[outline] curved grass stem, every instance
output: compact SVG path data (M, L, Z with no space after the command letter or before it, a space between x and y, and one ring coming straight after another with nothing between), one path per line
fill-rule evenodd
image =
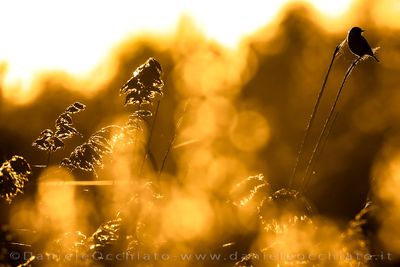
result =
M310 168L313 168L309 171L311 172L310 175L306 180L303 187L306 188L308 187L311 175L314 171L315 170L315 166L317 166L319 159L321 156L323 152L330 135L334 125L338 116L338 112L334 112L336 113L333 116L333 118L329 124L327 132L321 143L320 148L317 150L315 158L313 163Z
M292 187L292 185L296 177L296 176L301 158L303 153L304 147L305 144L309 136L310 132L311 129L315 119L316 114L318 110L325 88L329 75L335 59L338 53L340 48L340 44L338 44L335 48L332 57L326 74L321 88L318 94L310 117L308 123L306 127L305 133L302 140L298 150L297 155L296 161L291 177L289 181L289 187Z
M352 63L348 69L344 77L340 87L338 91L337 92L336 97L332 105L328 116L325 122L322 130L314 147L308 163L306 169L305 174L300 185L300 191L304 192L305 188L304 185L310 174L311 167L313 163L318 150L320 146L329 124L332 118L342 91L345 83L348 77L354 68L361 59L363 57L360 57L355 60Z
M184 109L176 125L174 134L172 138L171 139L166 152L163 159L158 175L158 179L160 179L164 169L166 161L173 146L175 142L178 132L179 128L180 129L184 115L188 106L188 103L190 102L186 102Z
M137 142L138 136L137 138L137 133L136 135L133 143L134 159L134 166L138 166L138 165L136 157ZM141 108L142 103L139 103L135 111L136 112L138 112Z
M160 100L158 100L154 116L150 131L148 140L147 141L144 155L139 169L139 177L141 176L143 171L144 165L148 156L150 152L150 146L153 134L154 128L158 114L160 104Z

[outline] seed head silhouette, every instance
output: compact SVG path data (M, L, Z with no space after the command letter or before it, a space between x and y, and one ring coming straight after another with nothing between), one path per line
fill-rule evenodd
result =
M368 55L372 57L378 62L379 62L373 51L367 41L362 35L362 31L363 33L365 31L358 27L354 27L348 32L347 41L348 45L351 52L356 55L360 57L363 57L364 55Z

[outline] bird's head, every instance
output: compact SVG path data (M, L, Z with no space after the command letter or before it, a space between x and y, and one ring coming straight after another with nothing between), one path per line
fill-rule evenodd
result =
M350 34L358 35L361 35L362 31L363 32L365 31L359 27L353 27L352 29L351 27Z

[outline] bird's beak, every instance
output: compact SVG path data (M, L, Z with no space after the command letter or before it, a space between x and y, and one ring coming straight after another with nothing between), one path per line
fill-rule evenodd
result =
M362 29L361 32L365 32L366 31Z

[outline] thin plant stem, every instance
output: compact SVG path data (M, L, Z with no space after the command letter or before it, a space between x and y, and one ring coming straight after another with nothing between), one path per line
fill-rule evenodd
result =
M306 127L305 133L302 140L298 150L297 155L296 161L291 177L289 181L289 187L292 187L292 185L296 177L296 176L301 158L303 153L305 143L309 136L311 128L312 128L315 118L317 112L322 98L329 75L335 59L338 53L340 48L340 44L338 44L335 48L332 57L326 74L321 88L318 94L310 117L308 123Z
M153 120L150 131L148 140L147 141L145 152L143 158L139 171L139 176L143 175L142 174L142 173L146 159L147 159L150 149L150 144L152 139L154 128L156 121L159 109L160 104L160 100L158 100L155 112L153 119Z
M325 122L322 130L315 145L307 165L305 174L299 187L303 189L301 190L305 190L304 185L305 180L309 175L310 170L311 166L313 163L316 153L318 150L324 135L328 127L328 125L331 120L341 94L345 83L348 77L356 65L361 59L363 57L359 57L355 60L354 60L348 69L344 77L335 99L332 105L328 116Z
M312 169L315 170L315 166L316 166L325 148L326 144L328 140L334 125L337 119L338 115L339 112L335 112L335 114L334 114L330 124L329 124L327 132L325 136L325 139L324 137L321 146L320 144L320 148L317 152L314 162L312 166ZM307 188L308 186L311 175L311 172L309 176L305 178L304 188Z
M133 144L133 150L135 154L136 152L137 141L138 137L137 134L136 134ZM135 112L138 112L140 110L141 106L141 102L140 101L137 107ZM134 164L136 167L136 155L134 155Z
M165 166L165 164L171 149L172 148L177 136L178 129L180 128L182 117L178 120L177 126L175 130L174 134L170 141L169 145L163 159L162 164L159 171L159 178L160 178L162 173Z
M163 159L162 164L159 171L158 179L160 179L167 159L170 152L173 147L174 144L179 130L185 113L188 105L188 101L185 106L182 114L177 123L173 137L171 139L166 152Z

